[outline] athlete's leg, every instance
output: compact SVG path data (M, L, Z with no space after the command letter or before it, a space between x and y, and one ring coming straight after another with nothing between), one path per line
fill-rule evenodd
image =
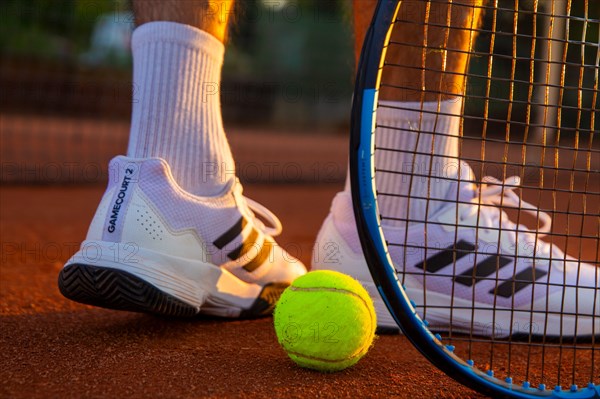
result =
M225 41L229 20L232 13L234 0L194 0L190 1L170 0L133 0L133 7L136 25L138 26L146 23L158 21L168 21L188 25L202 30L212 35L221 42Z
M430 2L422 0L403 0L398 18L409 23L398 23L394 28L391 39L395 44L389 47L389 59L394 59L398 67L391 68L384 73L385 83L399 87L394 90L384 89L382 95L384 99L407 101L435 101L453 98L452 94L460 96L464 93L464 76L469 50L476 36L474 31L479 27L483 0L457 0L445 2L439 0ZM377 1L373 0L354 0L355 44L355 54L357 62L365 35L371 20L372 11ZM445 92L440 96L439 90ZM425 38L427 48L424 48Z
M474 29L479 25L482 0L457 0L450 2L439 1L405 0L401 5L398 16L399 21L392 32L392 44L388 48L388 59L394 60L395 66L384 68L380 98L389 108L382 107L378 115L378 124L395 128L383 130L380 135L384 146L401 150L383 155L380 160L382 166L407 173L388 178L378 183L383 190L412 198L401 197L388 202L382 201L381 206L391 208L385 210L388 216L390 211L399 218L419 222L444 206L445 201L435 201L456 197L456 191L452 192L453 182L445 179L448 173L457 171L459 125L464 93L464 75L469 51L475 37ZM356 52L357 59L367 27L365 15L369 15L375 1L355 0ZM419 174L439 177L434 180L417 177ZM428 200L416 200L416 198L428 198ZM416 175L410 178L409 173Z
M280 232L281 226L277 218L264 208L246 199L236 178L232 156L222 125L219 87L224 51L223 42L233 1L199 0L176 1L154 0L134 0L137 25L132 38L134 62L134 99L130 139L127 156L117 157L111 162L109 184L80 250L67 262L59 277L59 287L66 297L80 302L116 309L142 311L174 316L192 316L199 313L230 317L263 315L270 312L281 291L298 276L306 272L304 266L278 246L272 237ZM255 212L274 225L268 226L257 219Z

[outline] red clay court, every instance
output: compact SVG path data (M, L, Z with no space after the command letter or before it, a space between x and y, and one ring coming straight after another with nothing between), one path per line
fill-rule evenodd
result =
M379 336L370 352L354 367L335 374L323 374L299 368L290 360L277 343L271 318L242 321L230 321L204 318L195 320L171 320L141 314L113 311L77 304L62 297L56 283L59 270L84 237L90 220L104 189L103 183L82 185L3 185L1 189L1 213L2 255L1 274L0 396L8 398L191 397L279 397L465 398L481 396L455 382L424 360L404 337L397 335ZM284 231L278 242L294 250L309 265L314 238L327 212L333 195L342 187L339 177L332 178L332 183L315 182L313 176L306 182L273 184L257 183L245 184L245 193L273 210L284 223ZM346 136L282 136L292 150L285 159L300 166L300 170L314 173L315 165L326 165L330 174L336 167L342 174L345 170ZM253 136L232 134L232 146L242 159L241 168L251 168L255 160L243 155ZM261 162L281 162L282 152L266 149L260 155ZM311 160L298 156L308 147L313 147Z

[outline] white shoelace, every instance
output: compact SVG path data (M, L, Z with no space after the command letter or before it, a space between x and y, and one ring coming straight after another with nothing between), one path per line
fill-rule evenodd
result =
M246 201L248 206L254 214L254 221L264 233L274 237L279 235L282 231L282 224L275 214L263 205L251 199L244 197ZM259 215L266 220L273 227L266 226L262 220L255 216Z
M254 223L263 233L274 237L279 235L282 231L282 224L276 215L263 205L249 198L245 197L242 193L243 189L238 180L235 184L234 193L235 197L238 199L238 203L242 208L242 212L248 216L251 217ZM269 223L268 227L257 215L259 216Z
M540 221L542 225L537 228L538 237L545 237L551 230L552 221L550 215L531 204L525 201L516 194L514 190L520 187L521 181L520 176L513 176L502 181L491 176L485 176L483 179L484 185L480 186L481 200L482 203L500 206L506 206L515 207L531 215ZM511 185L509 181L515 182Z
M516 176L509 177L503 181L487 175L483 179L478 192L472 200L473 205L461 206L459 212L460 220L469 224L495 228L501 230L503 241L510 237L512 242L506 242L504 246L509 247L516 244L516 235L517 229L523 236L533 238L537 247L536 254L545 256L549 255L549 244L536 239L546 236L551 230L552 221L550 215L519 197L514 190L520 187L521 181L520 177ZM515 207L539 220L537 229L532 230L522 225L517 225L509 220L508 215L499 206ZM485 205L485 211L481 212L481 205ZM526 243L529 247L532 243Z

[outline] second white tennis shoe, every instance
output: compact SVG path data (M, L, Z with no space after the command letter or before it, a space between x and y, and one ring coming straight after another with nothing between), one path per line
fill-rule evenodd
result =
M426 220L414 221L407 226L391 226L383 219L382 224L389 252L408 295L416 304L418 313L428 321L433 331L473 332L482 336L505 337L510 335L581 336L600 336L600 267L571 257L557 247L541 239L550 229L551 217L524 201L514 192L521 182L515 177L502 181L486 176L479 187L475 185L471 168L465 163L461 163L462 174L448 196L448 204ZM313 253L313 269L330 269L349 274L361 281L374 299L379 327L392 328L396 326L371 278L361 247L355 224L350 192L341 192L334 199L331 210L320 231ZM500 206L519 208L538 217L542 225L536 231L512 222Z

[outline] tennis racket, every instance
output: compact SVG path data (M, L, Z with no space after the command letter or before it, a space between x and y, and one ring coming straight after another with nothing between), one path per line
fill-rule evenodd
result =
M492 0L465 5L456 0L423 0L417 13L414 2L383 0L379 2L360 57L352 110L350 156L352 196L361 242L373 279L393 318L421 353L449 376L482 393L496 397L553 397L600 398L600 149L598 143L598 108L600 2L589 0ZM408 91L420 98L420 118L443 117L444 101L459 101L458 123L454 123L457 141L454 155L434 154L437 130L422 130L419 119L407 128L385 122L390 113L403 111L403 98L394 98L394 88L399 97ZM444 68L458 52L466 54L468 67L464 71L464 84L458 89L427 81L428 72L452 73ZM462 50L448 42L454 12L480 12L479 21L461 29L468 31L469 45ZM422 57L422 81L415 86L414 81L390 80L395 68L408 68L413 59L407 59L415 48ZM440 183L450 187L448 197L434 201L411 189L419 184L432 193ZM425 210L420 218L393 205L399 201L425 203ZM421 42L402 42L394 32L409 25ZM397 136L412 134L411 146L403 148L392 145ZM446 18L432 13L442 3L453 3ZM432 27L443 28L446 19L447 37L431 38ZM436 55L445 60L437 72L427 59ZM430 165L416 164L416 159L429 159ZM403 157L405 162L390 162L390 157Z

